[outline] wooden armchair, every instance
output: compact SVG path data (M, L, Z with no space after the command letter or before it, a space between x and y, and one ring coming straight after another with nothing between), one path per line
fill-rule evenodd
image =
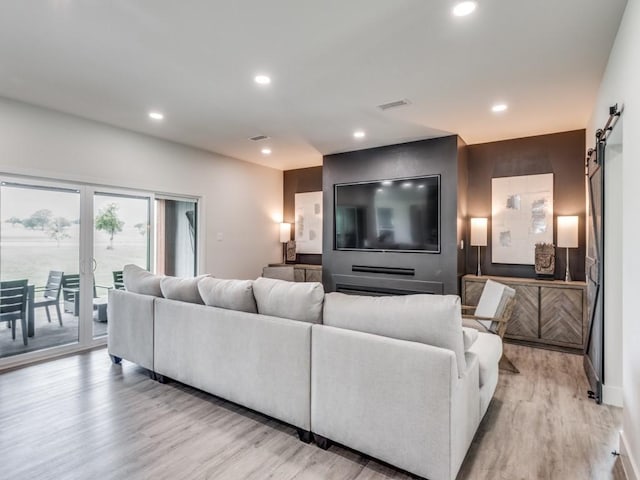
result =
M463 326L475 329L482 332L499 335L501 339L504 337L507 327L508 322L511 318L516 301L514 289L492 280L488 279L483 290L477 306L463 306ZM518 368L503 354L500 363L500 367L518 374L519 372ZM464 313L464 311L470 311L473 313Z

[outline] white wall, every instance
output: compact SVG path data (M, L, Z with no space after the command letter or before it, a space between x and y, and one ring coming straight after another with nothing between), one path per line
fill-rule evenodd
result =
M621 256L610 255L607 259L609 272L617 272L620 276L619 290L607 288L605 302L616 302L620 307L621 318L614 316L606 317L611 328L609 333L619 339L622 348L617 350L610 348L606 353L605 360L610 368L622 368L623 432L621 436L621 449L626 470L630 479L640 479L639 463L640 459L640 316L636 302L640 291L640 217L638 187L640 180L640 56L637 49L640 44L640 0L629 0L602 82L590 125L589 138L593 138L593 131L604 124L607 117L607 107L615 103L624 103L623 120L621 124L623 141L621 163L608 170L607 190L621 190L618 208L607 208L608 221L607 225L611 231L606 231L607 239L621 231Z
M201 197L201 217L204 221L204 243L200 245L201 269L220 277L254 278L260 274L262 266L281 258L277 218L282 216L282 190L283 175L281 171L260 166L64 114L0 98L0 172L51 178ZM223 241L217 241L218 232L223 234Z

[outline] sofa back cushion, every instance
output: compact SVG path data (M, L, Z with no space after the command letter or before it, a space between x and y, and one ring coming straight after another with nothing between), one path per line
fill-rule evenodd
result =
M460 301L459 297L451 295L430 295L424 294L400 296L383 296L379 297L348 295L340 293L330 293L325 296L323 321L325 325L380 335L403 340L418 342L450 350L455 353L459 375L466 371Z
M198 289L205 305L251 313L257 313L256 303L253 292L253 282L250 280L245 280L219 279L211 277L205 277L198 281Z
M198 282L202 279L206 277L206 275L201 275L203 276L185 278L169 276L162 278L160 285L163 296L168 299L198 304L204 304L204 303L198 289Z
M158 275L155 275L136 265L132 264L124 265L123 272L123 282L126 290L135 293L154 296L158 297L162 297L162 293L160 284L163 277Z
M322 284L317 282L291 282L282 280L259 277L253 283L253 289L258 311L261 314L313 323L322 323L322 314L324 295L324 290Z

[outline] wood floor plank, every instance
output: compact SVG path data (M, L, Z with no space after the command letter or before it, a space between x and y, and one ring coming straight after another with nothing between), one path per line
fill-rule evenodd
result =
M0 374L0 451L4 452L0 466L0 479L152 479L281 480L367 480L408 479L416 477L336 444L326 451L299 441L294 428L260 414L176 382L164 385L150 380L145 370L125 361L121 367L110 363L104 349ZM598 405L586 398L587 387L580 356L507 344L504 350L521 371L520 375L501 372L498 389L459 473L458 479L587 480L623 480L621 464L610 452L618 449L618 433L621 423L621 409Z

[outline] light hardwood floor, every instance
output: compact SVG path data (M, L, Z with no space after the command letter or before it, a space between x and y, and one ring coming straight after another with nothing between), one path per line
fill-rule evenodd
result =
M362 480L415 478L335 444L327 452L299 441L293 428L259 414L175 382L163 385L149 379L144 370L126 361L122 366L110 365L105 349L0 374L0 479L93 479L97 480L118 479L347 479ZM462 467L457 479L526 480L599 480L624 478L619 461L609 453L617 448L621 416L620 409L597 405L585 398L587 386L578 356L505 344L508 355L521 370L521 375L502 373L497 391Z

